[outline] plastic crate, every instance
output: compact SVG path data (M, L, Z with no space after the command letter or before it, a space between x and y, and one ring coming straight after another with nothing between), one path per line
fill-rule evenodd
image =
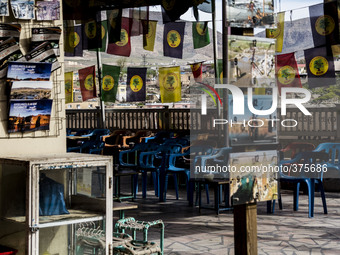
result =
M0 245L0 255L13 255L17 253L18 251L12 248L11 248L4 246Z

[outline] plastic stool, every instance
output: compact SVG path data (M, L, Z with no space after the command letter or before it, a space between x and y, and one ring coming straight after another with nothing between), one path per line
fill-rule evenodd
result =
M136 231L143 231L143 242L147 242L148 240L148 231L150 227L154 226L158 226L161 228L160 239L160 244L161 254L163 254L164 248L164 224L162 220L156 220L151 222L141 221L136 221L133 217L131 217L127 218L118 220L115 226L115 231L118 231L122 232L125 230L131 230L132 232L133 239L136 240ZM144 253L147 254L149 253Z

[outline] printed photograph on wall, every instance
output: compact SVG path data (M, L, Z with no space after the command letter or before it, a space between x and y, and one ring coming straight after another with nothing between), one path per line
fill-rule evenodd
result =
M34 1L28 0L12 0L10 1L13 14L15 19L34 19L35 17L35 10Z
M231 84L241 87L275 87L275 39L270 39L253 37L237 36L230 36L229 43L228 52L230 68L229 75L229 80Z
M8 65L7 79L12 81L17 80L35 80L48 81L50 80L51 72L51 64L49 63L38 63L18 62L10 62Z
M245 96L244 101L244 115L233 115L233 100L230 96L229 99L228 115L230 120L229 125L231 122L235 123L231 126L229 126L229 134L230 142L232 146L243 145L251 145L268 144L272 144L277 143L277 122L270 120L272 119L276 119L277 115L276 110L274 113L267 115L258 115L254 114L249 110L247 101L249 96ZM253 105L256 110L269 110L272 106L272 96L266 95L253 95L253 99L252 101Z
M21 132L33 131L42 130L49 130L50 119L51 115L52 105L53 100L49 99L45 100L10 100L10 106L8 124L8 133Z
M16 61L23 57L23 55L20 49L19 44L13 37L10 38L0 43L0 79L5 77L7 73L8 65L9 61Z
M43 43L47 41L50 42L50 43L53 48L56 55L56 56L60 56L59 49L59 44L61 33L61 28L57 27L51 27L41 28L35 27L37 28L32 28L31 49L33 49L37 47Z
M277 198L278 189L277 176L273 169L278 163L277 151L273 150L269 151L257 151L253 152L231 153L230 156L230 163L231 169L236 169L231 171L230 172L230 194L233 205L252 203L258 200L258 202L272 200Z
M44 42L26 54L25 57L28 62L41 62L50 63L52 64L52 68L51 70L53 71L61 67L61 66L57 58L53 47L51 43L52 42Z
M0 16L9 16L9 12L8 5L9 0L0 0Z
M37 7L37 20L59 20L60 18L60 4L59 0L54 0L52 1L40 1L36 3Z
M272 26L275 22L274 15L274 1L270 0L228 0L228 12L227 17L229 22L231 26L238 27L268 27Z
M27 100L31 100L50 99L51 97L52 85L52 81L14 81L12 84L11 90L10 97L11 100L16 99Z

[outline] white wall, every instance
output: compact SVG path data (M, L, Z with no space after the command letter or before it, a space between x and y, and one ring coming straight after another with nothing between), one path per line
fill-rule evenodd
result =
M66 137L65 106L64 75L64 64L63 35L61 35L60 48L60 56L58 59L62 67L54 71L51 76L54 85L52 92L53 104L50 127L50 131L39 131L23 133L17 133L7 134L7 120L8 116L7 107L7 97L5 93L6 82L0 79L0 157L16 156L23 155L37 155L66 153ZM14 20L9 17L1 17L1 23L20 23L22 27L20 45L24 54L28 49L29 39L31 36L31 27L46 27L57 26L62 28L62 9L61 12L61 19L57 21L46 21L42 22L34 21L30 21Z

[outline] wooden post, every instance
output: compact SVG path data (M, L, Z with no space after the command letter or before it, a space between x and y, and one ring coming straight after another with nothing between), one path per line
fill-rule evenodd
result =
M334 140L339 141L340 139L340 104L336 104L336 112L337 128L337 132L336 139ZM315 116L314 117L315 119Z
M234 207L234 238L235 254L240 255L258 255L257 248L257 206L255 202L254 204L236 205Z

